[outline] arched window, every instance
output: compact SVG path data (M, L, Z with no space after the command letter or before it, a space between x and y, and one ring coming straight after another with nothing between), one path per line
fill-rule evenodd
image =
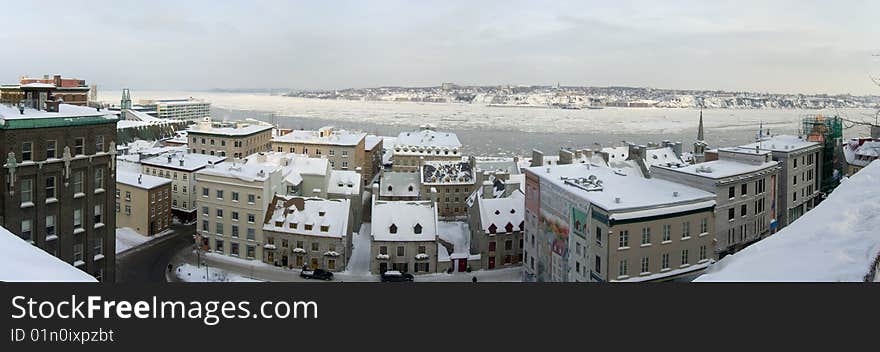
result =
M510 223L508 223L505 228L506 232L511 233L509 232L513 232L513 228L514 228L512 224Z
M417 234L421 234L422 232L422 227L418 222L414 227L414 233Z

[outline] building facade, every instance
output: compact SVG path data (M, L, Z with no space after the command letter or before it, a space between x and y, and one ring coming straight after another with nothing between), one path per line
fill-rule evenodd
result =
M850 177L869 164L880 157L880 140L876 140L872 138L854 138L844 144L843 149L846 165L844 172L845 176Z
M230 127L214 127L210 120L203 120L187 131L188 145L190 153L225 157L227 161L242 159L252 154L269 151L271 146L272 132L272 125L237 123Z
M372 220L371 233L372 239L370 259L370 271L374 274L380 274L390 270L420 274L437 272L438 246L437 240L438 220L436 205L430 201L379 201L374 198L372 209Z
M446 219L461 218L467 215L466 200L475 189L476 181L473 168L473 160L469 162L459 160L457 161L425 161L421 169L421 194L424 199L434 201L437 205L438 213L441 218Z
M264 248L266 262L277 266L296 268L308 267L314 269L318 268L330 271L342 271L346 268L351 251L352 227L349 200L329 200L318 198L275 196L268 206L263 227L265 239Z
M462 159L461 148L462 145L456 134L449 132L439 132L429 125L424 125L419 131L403 132L398 135L394 142L393 155L393 163L392 170L399 172L419 172L423 161L456 161Z
M140 103L143 105L147 105L151 106L155 105L155 109L158 118L166 119L181 120L191 122L197 122L211 115L211 103L204 101L190 98L188 99L169 99L146 101Z
M525 196L517 184L496 184L488 180L482 184L481 188L475 191L468 200L468 220L471 233L470 249L472 253L480 253L481 263L481 268L491 269L520 264L522 261L524 249L523 236L524 224L524 206Z
M373 160L367 158L365 151L366 134L340 130L327 126L315 131L293 131L272 139L272 150L279 152L303 154L313 158L326 158L330 163L332 170L348 170L361 172L374 169Z
M3 198L0 202L0 225L53 255L103 281L115 282L115 236L116 220L110 211L115 205L116 117L94 109L71 105L50 103L50 111L36 109L37 104L20 108L0 105L0 152L5 161L0 171L3 181L0 187Z
M115 210L116 223L119 228L129 228L144 236L154 236L170 229L172 222L171 217L172 209L171 205L172 199L171 185L172 181L165 178L118 170L116 180L117 184Z
M142 174L165 178L171 181L171 208L174 216L184 223L188 223L196 220L198 207L198 193L196 189L196 183L195 172L211 165L217 165L227 159L223 157L183 152L167 152L160 155L140 161Z
M61 101L68 105L88 106L88 96L91 88L87 86L85 80L67 78L63 78L59 75L54 75L52 78L47 75L42 78L34 78L22 77L18 85L4 85L0 86L0 104L16 105L23 101L34 101L40 103L49 100ZM45 105L40 107L45 110Z

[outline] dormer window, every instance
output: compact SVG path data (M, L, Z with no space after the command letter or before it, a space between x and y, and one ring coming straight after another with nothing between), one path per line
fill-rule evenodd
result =
M305 226L305 230L307 231L311 231L313 227L313 225L306 224Z
M505 228L506 232L511 233L509 232L513 232L513 228L514 228L512 224L510 223L508 223Z
M329 226L327 225L324 225L320 226L320 231L323 232L328 232L329 230Z
M524 228L524 221L521 221L520 225L519 223L519 229L522 231Z
M490 234L495 234L497 231L497 226L495 224L491 224L488 229Z
M283 226L283 222L281 221L276 221L275 223L276 227L281 227Z
M515 209L511 209L510 212L511 214L515 214L516 212L516 210Z
M321 216L321 217L325 216L325 211L319 211L319 216Z
M292 229L297 229L297 224L295 223L290 223L289 226Z
M411 184L408 188L408 191L411 192L413 191L413 187Z
M496 214L494 215L500 215L500 210L496 210L494 213Z
M387 189L390 193L391 192L393 187L390 185L387 187Z
M414 233L417 234L421 234L422 232L422 227L421 225L417 223L414 227Z
M392 224L389 228L389 232L392 234L396 234L398 229L396 225L394 224Z

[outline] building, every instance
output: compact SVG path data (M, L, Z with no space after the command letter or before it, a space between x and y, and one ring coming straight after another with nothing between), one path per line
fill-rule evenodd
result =
M284 194L281 167L273 165L247 165L231 162L225 162L217 165L210 165L195 172L199 211L197 217L197 233L201 238L202 247L213 252L245 259L269 262L263 250L263 224L268 202L272 200L277 192Z
M421 194L424 199L436 202L439 216L444 219L459 218L467 215L466 199L474 191L476 182L472 162L457 160L459 161L424 161L421 170Z
M421 184L420 179L420 175L416 173L386 171L382 173L379 184L373 192L378 195L379 200L392 201L413 201L420 200Z
M263 227L265 239L264 250L266 254L266 262L277 266L301 268L305 266L314 269L319 268L330 271L341 271L345 270L351 251L353 219L350 210L349 200L345 199L330 200L308 197L276 196L269 202Z
M371 233L372 239L370 259L370 271L374 274L380 274L392 270L417 274L437 272L438 246L437 242L438 234L438 218L437 209L434 203L430 201L379 201L374 198L372 209L372 220Z
M772 160L771 151L758 151L735 148L721 148L716 153L717 160L682 167L666 166L652 166L651 171L652 177L683 184L715 194L715 215L714 234L716 242L715 247L717 258L737 252L746 246L769 235L776 224L776 189L780 168L777 162Z
M612 168L589 163L552 166L526 168L525 217L523 263L524 269L524 281L585 282L622 281L662 281L699 273L711 263L714 249L714 218L715 195L695 188L659 179L642 177L637 167Z
M692 161L695 163L700 163L706 160L705 156L708 145L705 140L703 122L703 117L702 110L701 108L700 113L697 138L694 143L693 150L693 154Z
M191 98L185 99L171 99L149 100L141 100L139 105L155 109L158 118L164 119L181 120L191 122L197 122L209 117L211 114L211 103L202 100Z
M272 150L277 152L296 153L307 155L314 158L326 158L330 163L332 170L351 170L361 172L374 169L373 160L366 157L365 150L366 134L335 129L328 126L315 131L309 131L299 130L290 132L272 139ZM365 181L372 180L372 178L364 178Z
M227 159L223 157L189 153L185 151L177 151L173 152L166 152L160 155L140 160L141 172L146 175L162 177L171 181L171 207L173 216L185 224L197 220L198 201L199 197L196 187L196 180L195 173L211 165L217 165Z
M171 180L166 178L129 172L125 170L118 170L116 177L117 184L115 209L116 225L120 228L129 228L144 236L154 236L170 229L171 225L172 201Z
M4 270L0 271L0 282L96 282L95 278L37 247L31 243L10 232L4 228L0 227L0 265Z
M62 102L70 105L87 106L90 87L86 85L85 80L66 78L62 78L59 74L52 77L46 75L41 78L34 78L22 77L18 85L4 85L0 86L0 104L16 105L23 101L31 101L28 106L39 106L41 109L45 109L45 101L51 101Z
M487 180L468 198L468 221L471 232L470 251L474 253L480 253L481 263L481 268L491 269L522 263L523 251L524 208L525 196L517 183L506 183L500 180L492 181Z
M53 255L103 281L115 281L115 216L106 216L115 203L116 145L116 117L96 109L47 101L45 110L38 108L43 105L32 101L16 107L0 105L0 154L6 158L0 171L0 192L3 196L0 206L0 225Z
M461 149L462 145L456 134L449 132L441 132L435 131L433 126L425 125L419 131L405 132L400 133L394 142L392 171L417 172L421 169L421 161L456 161L462 159Z
M781 169L779 175L777 198L775 206L777 210L777 221L779 229L786 226L814 207L820 200L822 165L822 145L816 142L809 141L799 136L779 135L763 138L757 142L730 149L730 150L751 151L758 153L765 151L770 151L773 160L779 162Z
M880 157L880 140L876 140L872 138L853 138L843 146L843 153L845 158L846 164L844 172L845 176L850 177L869 164Z
M272 125L257 124L235 123L229 127L215 127L209 118L201 121L195 126L187 130L187 137L189 138L188 147L191 153L226 157L227 161L232 161L236 159L242 159L252 154L269 151L271 146L272 130Z
M364 184L366 187L375 181L383 167L384 144L383 137L372 135L367 135L365 138L364 153L365 151L364 164L362 171Z

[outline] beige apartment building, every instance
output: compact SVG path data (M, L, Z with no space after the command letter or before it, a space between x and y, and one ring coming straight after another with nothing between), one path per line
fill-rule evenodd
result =
M276 195L268 204L263 226L265 239L264 248L265 255L264 262L278 266L296 268L308 267L314 269L319 268L330 271L345 271L351 251L353 219L350 210L349 200L345 199L329 200L311 197L281 196Z
M419 274L437 272L438 258L438 245L437 241L438 229L437 223L438 219L436 205L430 201L378 201L374 195L373 200L371 233L372 239L370 259L370 271L374 274L380 274L389 270Z
M361 172L373 169L372 160L366 159L365 148L366 134L336 129L328 126L315 131L296 130L272 139L272 150L279 152L303 154L313 158L327 158L333 170L348 170Z
M281 167L273 165L245 165L238 163L225 162L218 165L210 165L196 172L196 190L198 197L197 233L201 238L201 244L204 249L234 257L252 260L265 260L263 248L264 239L262 231L267 202L272 200L276 192L283 192L282 185Z
M423 163L421 170L421 199L429 199L437 203L438 213L441 218L448 219L465 217L467 213L466 200L474 190L476 181L474 174L472 162L463 161L459 160L455 161L427 161Z
M392 170L400 172L419 172L422 161L456 161L462 159L461 149L462 145L456 134L449 132L441 132L435 131L434 127L429 125L424 125L419 131L403 132L399 134L395 141L393 152L393 161Z
M273 126L266 124L261 124L238 121L226 127L215 127L211 120L206 118L187 131L188 145L190 153L225 157L228 162L237 159L242 159L254 153L270 151Z
M172 223L171 218L172 211L171 206L171 180L159 177L131 172L123 170L117 170L116 181L116 208L115 215L117 228L129 228L144 236L153 236L163 232L169 230Z
M196 189L195 172L211 165L217 165L227 159L223 157L183 152L167 152L160 155L140 161L142 173L171 180L171 192L172 196L171 207L174 216L184 223L188 223L196 220L198 207L198 193Z

